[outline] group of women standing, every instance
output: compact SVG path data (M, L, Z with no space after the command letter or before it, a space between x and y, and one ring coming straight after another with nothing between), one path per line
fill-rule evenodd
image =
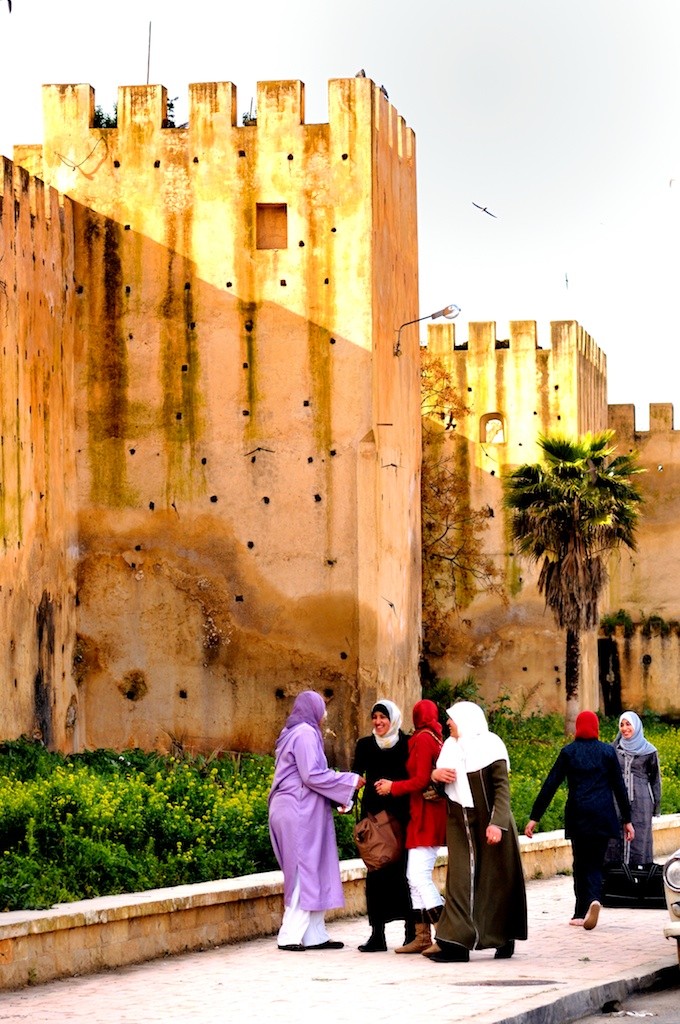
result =
M326 761L321 730L326 704L319 694L308 690L299 695L277 743L275 772L269 800L271 842L284 876L284 916L278 936L279 949L294 951L341 948L342 943L332 941L325 930L324 911L344 905L332 814L334 805L347 813L362 790L361 815L387 810L403 824L406 838L404 856L383 868L366 873L366 898L371 935L358 948L363 954L387 950L385 926L390 921L405 921L404 943L394 951L403 954L421 953L436 962L466 962L472 949L495 949L496 958L512 957L516 941L527 937L527 906L517 830L510 806L508 752L501 738L489 731L484 711L473 702L461 701L447 710L448 738L444 742L436 705L430 700L417 701L412 712L414 731L408 738L402 730L401 710L390 700L380 699L371 710L372 732L358 741L351 772L332 772ZM586 711L577 719L577 740L562 750L536 801L525 832L529 837L563 778L570 786L565 826L574 844L575 923L583 924L597 901L605 855L633 858L631 863L651 862L651 811L658 812L660 785L656 750L644 739L641 722L633 712L623 714L615 744L569 750L592 733L598 717ZM445 892L442 897L432 877L439 848L446 843L449 852ZM581 820L589 817L601 797L594 843L582 840ZM579 791L588 774L598 776L599 798ZM628 841L624 851L612 842L619 833ZM648 837L640 818L649 818ZM640 846L631 846L633 835L640 837Z
M358 949L366 953L386 950L385 924L390 921L405 920L404 944L395 951L404 954L423 953L434 961L468 960L470 948L496 948L496 956L512 956L515 938L526 938L526 903L516 827L510 811L507 750L501 740L490 732L481 708L464 701L448 710L449 739L444 743L435 703L421 699L413 708L414 733L407 738L401 729L401 713L393 702L383 698L371 708L372 733L357 742L352 772L332 772L328 767L320 734L326 706L319 694L307 690L299 695L277 743L275 772L269 799L270 827L273 848L284 875L284 916L278 936L279 949L294 951L340 948L325 932L324 911L344 905L332 816L333 805L347 811L362 788L361 815L386 809L406 825L405 855L397 862L366 874L366 896L371 935ZM432 877L438 851L446 841L450 850L445 898L441 895ZM427 793L437 781L442 792Z

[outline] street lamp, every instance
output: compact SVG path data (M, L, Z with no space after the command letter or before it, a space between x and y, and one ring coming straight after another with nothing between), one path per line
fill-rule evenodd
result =
M449 319L455 319L461 311L459 306L451 304L442 309L422 317L403 323L398 329L398 337L393 352L396 357L402 354L400 339L403 328L412 324L417 323L429 318L433 320L442 317Z

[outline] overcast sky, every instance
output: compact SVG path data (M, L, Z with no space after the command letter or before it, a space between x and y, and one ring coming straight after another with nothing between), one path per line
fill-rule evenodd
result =
M507 337L509 319L536 319L545 345L549 320L577 318L608 356L609 402L635 402L640 426L646 425L648 402L673 402L680 429L680 0L251 0L248 5L208 0L12 0L0 0L0 153L11 157L14 144L42 141L41 84L89 82L96 89L96 102L111 110L118 85L146 83L149 21L152 25L150 82L165 85L182 121L186 116L188 82L228 80L237 86L239 114L249 108L257 80L300 79L306 84L306 121L327 121L327 80L352 75L360 68L388 90L390 100L417 136L421 314L454 302L463 307L456 334L463 341L468 320L496 320L498 337ZM495 219L474 208L473 201L495 213Z

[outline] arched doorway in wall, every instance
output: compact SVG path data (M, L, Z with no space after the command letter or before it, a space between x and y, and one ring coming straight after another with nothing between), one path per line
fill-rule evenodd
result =
M498 412L490 412L481 417L480 422L480 442L484 444L502 444L506 442L506 437L505 420L502 414Z

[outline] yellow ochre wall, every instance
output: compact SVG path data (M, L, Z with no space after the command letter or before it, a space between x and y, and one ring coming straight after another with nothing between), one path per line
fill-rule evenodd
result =
M75 626L76 493L74 452L75 446L73 398L74 260L70 203L5 158L0 158L2 181L0 202L0 677L3 686L0 704L0 737L12 737L23 733L68 750L77 749L81 741L76 712L76 691L70 674Z
M680 432L674 428L673 407L667 403L654 403L649 406L649 430L636 430L634 405L610 405L609 410L610 426L615 430L622 451L636 451L641 465L646 471L638 480L644 499L636 553L611 560L609 610L614 613L621 609L628 613L634 624L632 635L626 637L623 629L617 628L614 638L619 666L614 665L614 674L620 684L622 709L645 710L680 718L680 556L678 525L680 521ZM660 620L656 628L645 629L645 622L655 616ZM606 663L601 669L605 678L609 667Z
M166 90L158 85L119 88L117 128L93 129L94 93L89 85L44 86L44 145L16 148L15 160L72 200L75 269L74 391L77 483L68 492L78 512L76 681L78 685L77 717L84 745L270 750L297 691L314 687L330 697L331 756L347 761L357 732L367 731L369 706L382 694L409 708L419 695L417 668L420 625L419 370L417 330L402 332L402 356L393 355L397 326L418 316L415 151L414 135L369 78L330 81L328 124L304 123L304 86L296 80L258 83L256 125L238 125L236 90L229 82L191 85L188 126L166 127ZM258 249L258 204L287 204L287 245Z

